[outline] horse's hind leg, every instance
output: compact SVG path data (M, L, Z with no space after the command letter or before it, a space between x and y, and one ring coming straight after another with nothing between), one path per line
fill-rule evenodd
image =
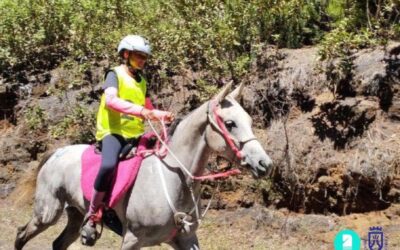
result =
M56 223L63 211L64 202L60 201L59 199L48 193L45 195L41 195L35 199L34 213L31 219L25 226L18 228L17 236L15 242L14 246L16 250L22 249L23 246L31 239L48 228L50 226Z
M79 237L79 233L81 225L83 221L84 217L78 209L74 207L68 206L66 210L68 217L68 222L65 228L61 234L59 236L53 243L53 249L62 250L62 249L66 249Z

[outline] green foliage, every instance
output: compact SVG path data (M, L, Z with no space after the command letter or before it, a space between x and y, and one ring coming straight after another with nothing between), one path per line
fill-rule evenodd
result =
M262 24L265 28L266 32L270 32L270 38L266 37L266 41L277 44L278 46L283 47L295 48L300 47L304 44L312 44L320 39L322 32L321 23L325 15L324 13L326 7L324 1L314 0L309 1L301 0L292 0L290 1L270 1L269 6L265 6L265 12L261 13L263 15Z
M80 87L85 84L84 75L85 77L85 72L90 68L90 64L86 62L79 63L75 60L73 60L67 59L60 64L60 68L66 69L64 70L70 74L66 78L67 81L60 81L57 85L57 89L63 91Z
M200 79L197 80L197 86L199 87L200 93L200 102L203 102L207 100L212 96L218 92L218 90L217 86L209 84L206 80L200 78Z
M377 41L371 38L372 34L366 30L362 33L357 34L353 32L349 24L349 20L345 18L337 24L337 27L331 32L325 36L320 45L319 51L320 60L328 60L328 62L323 70L325 72L327 79L326 85L332 92L334 96L341 95L341 90L345 89L349 90L344 86L349 86L352 78L354 65L352 54L358 49L370 46Z
M24 114L24 118L27 123L28 127L33 130L40 129L41 129L45 126L47 118L47 116L43 109L38 105L33 105L35 106L28 107L25 112Z
M343 18L345 15L345 6L346 0L337 0L335 1L329 1L327 8L327 12L329 16L335 20L339 20Z
M69 30L69 17L74 12L71 8L71 3L67 1L45 1L41 0L23 1L15 1L5 0L0 2L0 14L1 18L0 25L0 41L1 45L0 56L1 60L6 60L7 64L12 65L16 64L22 61L30 61L36 59L31 56L45 50L61 49L68 42Z
M393 35L393 36L398 37L400 37L400 24L395 24L392 29Z
M48 60L49 51L63 51L74 58L101 58L110 57L116 59L116 47L123 36L132 33L144 35L153 43L154 51L153 64L157 66L157 74L164 76L169 72L177 72L183 68L212 70L216 78L228 74L239 77L245 73L252 58L252 48L260 43L271 42L286 47L300 47L305 40L310 41L319 36L318 22L321 5L318 0L310 1L299 0L279 1L244 0L226 1L190 1L186 0L170 1L151 0L146 2L135 0L116 1L70 0L55 0L51 1L35 0L31 1L25 0L18 1L4 0L0 4L0 21L1 43L0 58L3 63L2 68L30 62L34 64L41 60Z
M353 27L349 24L349 19L346 18L339 22L336 28L326 35L320 44L319 56L321 60L331 59L347 55L350 51L354 50L368 47L379 43L378 39L374 38L374 34L369 31L368 29L364 29L356 33L353 31Z
M64 138L68 138L72 143L90 143L95 141L94 131L96 119L95 118L95 113L87 108L78 104L77 104L75 108L62 120L58 123L51 126L50 131L51 136L56 139Z
M398 33L396 33L396 28L399 22L400 14L400 2L397 0L330 0L328 4L326 11L328 15L332 20L332 26L334 27L346 20L349 30L352 29L356 33L362 32L366 29L375 35L375 38L386 39L396 39L400 38Z
M0 69L5 72L11 68L17 69L29 65L34 68L42 67L43 62L49 62L48 67L54 66L58 62L67 59L81 62L102 58L117 59L116 48L121 38L128 34L139 34L148 38L153 45L154 53L151 62L151 74L159 83L183 69L206 70L216 79L224 77L240 78L247 73L256 53L256 49L266 43L292 48L318 43L325 35L323 47L338 42L343 44L342 37L364 47L375 43L368 40L379 37L394 38L399 37L399 3L395 0L285 0L251 0L213 1L209 0L193 1L185 0L167 1L151 0L147 1L131 0L96 1L92 0L47 0L2 0L0 4ZM354 30L354 33L343 29L343 22ZM326 51L326 56L332 52Z
M353 54L359 50L364 48L387 44L388 39L399 38L397 28L400 11L400 3L395 4L395 1L387 0L378 1L370 0L365 1L357 0L352 1L344 0L330 1L328 5L327 12L333 20L332 26L333 28L330 32L325 34L319 46L319 51L320 61L329 60L324 70L326 74L328 87L332 90L334 94L345 95L351 93L354 88L352 78L354 65L353 60ZM342 94L339 92L347 92Z

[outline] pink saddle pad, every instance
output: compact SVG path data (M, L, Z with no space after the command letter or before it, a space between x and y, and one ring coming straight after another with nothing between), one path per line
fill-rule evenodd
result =
M116 204L126 191L132 186L135 181L140 168L141 163L143 159L143 156L139 154L127 160L120 161L114 173L114 183L108 194L109 197L107 206L112 207ZM82 162L81 186L85 199L90 200L92 195L94 183L101 165L101 155L94 152L95 146L90 145L83 153L81 158ZM147 133L141 137L138 145L137 152L139 152L146 149L147 141L154 135L151 133Z

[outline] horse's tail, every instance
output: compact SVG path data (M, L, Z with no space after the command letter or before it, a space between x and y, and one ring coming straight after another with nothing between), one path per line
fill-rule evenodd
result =
M41 160L36 168L28 169L24 175L20 178L16 187L10 196L11 199L15 205L22 205L31 204L33 201L37 178L39 172L43 166L49 159L55 151L53 150L45 153Z

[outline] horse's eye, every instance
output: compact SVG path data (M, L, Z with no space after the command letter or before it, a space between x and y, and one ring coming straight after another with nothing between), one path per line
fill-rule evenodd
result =
M231 131L233 127L237 127L236 126L235 122L231 120L228 120L224 122L225 125L229 132L230 131Z

